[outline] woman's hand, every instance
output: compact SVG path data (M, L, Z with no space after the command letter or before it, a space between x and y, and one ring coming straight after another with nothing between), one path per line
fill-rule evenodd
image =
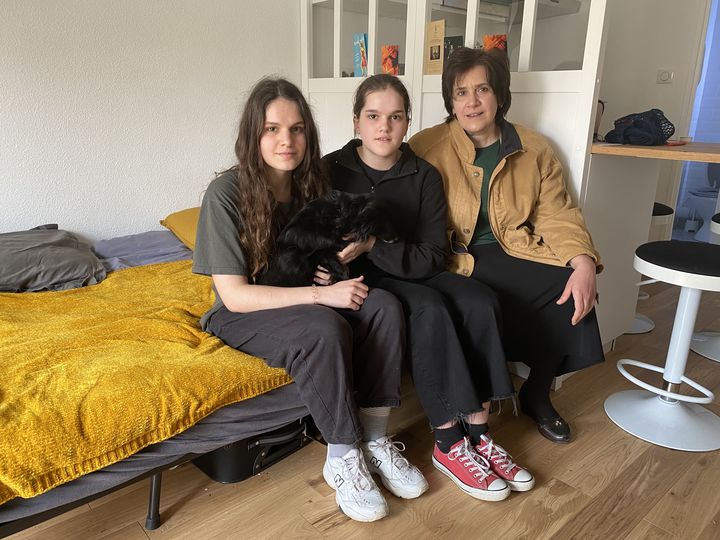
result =
M322 267L323 266L318 265L315 271L313 280L316 284L325 286L333 283L332 277L326 268Z
M376 237L371 235L365 242L352 242L345 247L344 249L337 253L338 260L343 264L347 264L354 260L364 253L369 252L373 247L376 241ZM345 240L352 240L352 236L347 236L342 238Z
M368 286L363 283L364 277L359 277L341 281L331 285L316 288L316 293L317 303L323 305L330 307L351 309L356 311L360 309L369 292Z
M571 322L574 326L585 317L592 309L596 300L597 293L596 284L596 265L592 258L587 255L579 255L570 260L570 265L574 270L571 275L561 296L556 303L559 305L564 304L572 295L575 306L575 310Z

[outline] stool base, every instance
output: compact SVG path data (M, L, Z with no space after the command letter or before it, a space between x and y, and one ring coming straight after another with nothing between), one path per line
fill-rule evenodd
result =
M627 432L643 440L661 446L677 450L700 452L720 449L720 417L698 404L666 401L653 393L643 390L630 390L615 393L608 397L604 405L606 413L613 422Z
M640 313L636 313L631 325L631 328L624 333L627 334L640 334L647 333L651 331L655 328L654 322L648 317Z
M720 333L716 332L698 332L693 335L690 347L690 350L707 358L716 362L720 362Z

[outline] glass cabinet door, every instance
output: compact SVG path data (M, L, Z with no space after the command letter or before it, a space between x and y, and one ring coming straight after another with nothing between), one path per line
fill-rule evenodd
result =
M534 35L534 45L532 51L531 71L540 71L581 70L583 66L583 61L591 0L560 0L556 2L540 1L538 5Z
M376 28L377 34L376 38L375 65L375 74L386 73L396 75L404 75L405 71L407 20L408 16L408 7L407 3L394 0L378 0L378 18Z
M312 73L309 75L313 78L326 78L333 77L334 69L333 63L334 43L334 0L325 0L323 1L313 1L312 6Z

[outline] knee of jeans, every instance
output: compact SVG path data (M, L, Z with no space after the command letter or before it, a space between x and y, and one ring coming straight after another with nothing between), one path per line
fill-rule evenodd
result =
M403 311L402 306L398 299L392 294L382 289L371 289L369 294L363 304L362 309L372 311L376 311L384 317L391 320L403 320Z
M329 340L338 339L352 344L353 335L353 331L351 326L345 318L330 308L322 307L317 307L311 316L307 317L305 329L307 333L314 335L318 340Z

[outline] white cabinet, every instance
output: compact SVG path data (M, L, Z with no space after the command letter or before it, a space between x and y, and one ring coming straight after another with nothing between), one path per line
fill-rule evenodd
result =
M324 152L335 150L352 138L352 94L362 78L340 76L352 68L352 32L368 32L369 73L378 73L378 47L389 39L399 43L404 70L401 76L413 99L413 116L410 134L443 121L446 115L441 94L440 75L423 75L423 55L427 21L445 19L447 36L461 36L466 46L481 45L485 34L506 34L512 75L512 105L508 115L509 120L536 129L549 139L564 167L568 189L578 205L605 206L612 197L598 175L593 176L594 186L588 190L588 176L593 127L604 47L605 0L302 0L303 87L315 111ZM606 307L599 312L601 331L606 342L617 336L612 320L619 315ZM612 239L604 230L593 231L594 226L606 226L593 218L588 224L601 253L613 251ZM613 298L613 280L604 279L599 282L601 298Z

